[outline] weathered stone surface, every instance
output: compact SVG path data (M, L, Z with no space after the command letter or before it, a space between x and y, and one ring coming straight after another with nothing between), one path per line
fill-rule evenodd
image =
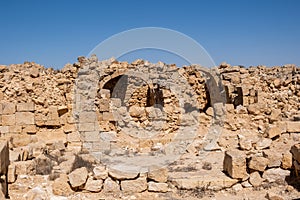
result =
M223 173L219 171L214 171L212 174L216 175L214 176L211 175L206 172L205 173L193 172L180 172L172 173L169 178L171 183L175 186L180 189L185 189L190 190L198 188L206 188L214 190L219 190L230 187L237 183L239 179L233 179L227 176Z
M300 130L300 121L290 121L286 122L286 128L287 132L292 133L296 133L298 132L299 134Z
M267 130L267 134L269 138L273 138L277 136L280 136L282 132L281 128L277 127L272 127Z
M284 200L286 199L282 196L273 192L269 192L271 191L267 192L266 197L268 200Z
M110 168L108 172L109 175L115 179L119 180L134 179L138 177L139 173L139 171L134 171L123 169L118 169Z
M2 125L5 126L14 126L16 122L16 119L15 114L12 114L8 115L2 115Z
M73 188L81 187L82 186L86 183L88 176L88 172L86 168L85 167L81 167L81 168L76 169L69 174L68 176L70 183Z
M258 104L252 104L248 106L248 112L249 114L258 115L260 112L260 108Z
M34 113L30 112L17 112L16 115L16 124L19 125L33 125L35 123L34 118Z
M266 138L262 138L254 145L255 147L255 149L260 150L265 149L270 147L272 143L272 139Z
M249 163L249 167L250 169L263 172L267 166L269 162L270 161L266 158L258 156L252 156L250 161Z
M7 182L10 183L14 183L16 180L16 166L14 164L10 164L8 167L7 178Z
M138 178L134 180L127 180L121 181L121 190L125 192L142 192L148 189L146 188L148 187L146 177L140 177L142 178Z
M2 114L14 114L16 111L16 105L13 103L4 102L3 104L2 102Z
M104 181L103 190L103 191L108 193L111 192L118 192L120 191L120 187L118 183L115 181L114 181L109 177Z
M37 131L37 129L35 125L29 125L27 126L23 129L24 134L25 133L30 134L35 134Z
M94 179L90 177L90 179L89 177L85 185L84 189L91 192L100 192L102 190L103 184L103 180L92 180Z
M256 171L256 172L251 173L250 175L249 182L253 187L257 187L261 185L261 183L265 180L260 176L259 172Z
M35 106L33 102L28 102L30 103L18 103L17 106L17 111L19 112L23 112L28 111L33 112L35 110Z
M99 165L101 166L97 166L93 169L94 175L94 177L99 180L102 180L100 179L105 180L108 176L108 171L105 166L103 166Z
M14 162L14 163L16 167L16 175L30 175L34 174L35 170L35 164L33 160L28 160L26 161L22 161Z
M264 172L262 177L265 179L269 182L275 182L275 181L277 182L284 183L286 178L286 177L290 175L290 171L289 170L285 170L278 168L271 168L273 169L269 169Z
M223 163L223 167L224 171L226 171L230 177L234 178L241 179L245 178L247 176L246 167L246 157L244 153L240 151L236 150L231 150L233 151L226 151Z
M161 192L163 193L168 192L168 184L166 183L158 183L151 181L149 182L148 183L148 191L153 192Z
M271 114L269 120L270 118L270 122L274 122L280 120L281 110L282 109L276 109L272 110Z
M148 171L148 178L157 182L163 182L161 183L167 182L168 176L168 170L166 168L158 167L152 166L154 167L150 167Z
M267 149L263 151L263 156L269 160L268 165L269 168L276 167L280 167L282 158L282 154L277 152L278 151L275 151L271 149Z
M52 185L52 190L54 195L65 196L67 197L71 195L73 192L68 183L68 176L65 174L60 174L60 177L55 180Z
M283 153L282 157L281 166L283 169L290 169L292 166L292 159L293 161L292 154L289 152L285 152L287 153Z

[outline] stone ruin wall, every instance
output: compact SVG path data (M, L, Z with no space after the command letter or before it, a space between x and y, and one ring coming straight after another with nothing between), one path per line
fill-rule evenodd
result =
M161 148L171 140L170 135L177 130L186 118L180 119L181 112L178 100L169 88L156 84L151 85L143 84L131 91L126 105L122 105L120 98L125 98L121 92L112 92L117 82L128 70L150 65L154 68L166 68L177 71L184 77L196 94L196 107L201 113L196 117L203 131L210 127L214 115L214 110L204 74L191 66L180 68L162 63L152 64L140 59L132 63L120 62L113 59L100 62L94 56L90 58L79 57L77 63L65 65L62 70L55 70L30 62L0 67L0 130L2 143L1 152L2 195L21 200L24 194L33 195L29 188L19 186L23 176L48 175L54 195L68 196L79 191L102 193L109 192L128 192L139 193L145 191L163 193L178 189L191 189L203 186L182 179L178 180L170 178L170 169L151 169L145 174L132 174L107 168L87 152L94 150L110 149L108 154L121 153L112 151L125 148L130 154L149 153ZM219 151L224 152L224 167L226 182L208 189L220 189L231 187L237 183L258 187L269 180L266 174L278 169L275 173L286 173L299 168L300 158L298 148L300 125L300 68L293 65L270 68L263 66L245 68L224 63L218 67L226 95L224 128L217 142ZM78 90L86 91L90 90L77 79L78 75L84 76L89 73L84 71L86 66L94 68L100 67L98 82L93 103L95 116L73 113ZM166 133L152 139L143 140L128 136L120 127L134 123L143 128L155 126L155 117L162 116L167 123L158 126ZM198 156L202 143L203 135L199 134L187 150L186 155ZM92 131L104 132L114 146L111 150L111 145L95 143L95 135L87 135ZM118 121L113 109L128 113L131 118L127 121ZM75 178L77 173L85 177L83 181ZM98 128L91 129L91 123L96 123ZM81 118L86 124L76 125Z

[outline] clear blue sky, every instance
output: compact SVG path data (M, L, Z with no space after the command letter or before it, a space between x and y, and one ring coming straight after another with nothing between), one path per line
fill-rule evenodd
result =
M0 64L22 63L26 61L34 61L49 67L60 68L65 64L75 62L78 56L87 54L98 44L112 35L129 29L148 26L169 28L183 33L193 38L205 48L217 64L225 61L233 65L245 65L245 66L262 64L270 66L292 63L300 66L300 0L255 0L197 1L153 0L149 1L137 0L84 1L74 0L25 0L12 0L8 1L2 0L0 4Z

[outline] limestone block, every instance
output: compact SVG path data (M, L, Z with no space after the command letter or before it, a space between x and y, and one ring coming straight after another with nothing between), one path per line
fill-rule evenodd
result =
M68 176L65 174L60 174L60 177L55 180L52 185L52 190L54 195L64 196L66 197L70 196L73 192L68 182Z
M28 112L17 112L16 115L16 124L19 125L26 125L35 124L34 117L34 113Z
M90 179L89 177L85 185L84 189L91 192L100 192L102 190L103 184L103 180L92 180L94 179L90 177Z
M264 172L262 177L267 180L267 181L271 183L271 182L284 183L286 179L286 176L287 178L290 174L290 171L289 170L285 170L280 168L272 168L270 169L269 169Z
M260 175L259 172L256 171L252 173L251 172L249 180L250 184L254 187L257 187L261 185L264 180Z
M35 134L37 131L36 125L31 124L33 125L28 125L23 128L23 133L31 134Z
M14 183L16 180L16 166L13 164L12 164L8 166L7 178L7 182L10 183Z
M290 169L292 166L292 159L293 161L292 156L293 155L289 152L285 152L287 153L283 153L281 163L281 167L284 169Z
M27 103L18 103L17 106L17 110L18 112L22 112L26 111L33 112L35 109L35 104L33 102L29 102Z
M99 180L101 179L104 180L108 177L108 171L105 166L100 166L102 165L98 166L97 166L93 169L94 177Z
M142 192L146 190L147 190L148 185L147 182L146 177L142 177L134 180L127 180L121 181L121 190L125 192L131 192L129 193L138 192Z
M2 104L2 114L14 114L16 111L16 105L13 103L5 102L3 103Z
M104 182L103 189L104 192L118 192L120 191L120 187L118 183L110 178L109 176Z
M110 101L109 99L99 99L99 108L100 112L109 112L110 108L110 103L109 105Z
M135 172L134 170L118 169L110 168L108 172L110 176L114 178L114 179L121 180L134 179L138 177L139 173L140 172L136 170Z
M273 138L277 136L280 136L282 132L282 129L278 127L271 127L267 129L267 134L269 138Z
M300 132L300 121L290 121L286 122L287 126L286 125L287 131L287 132L292 133Z
M14 126L16 122L16 118L15 114L11 114L7 115L2 115L2 125L5 126Z
M85 167L81 167L81 168L76 169L69 174L68 176L70 183L73 188L81 187L82 186L86 183L88 176L88 172L86 168Z
M236 150L232 150L230 151L226 151L223 163L223 167L224 171L226 171L230 177L238 179L242 179L246 177L247 176L246 167L246 157L244 153L240 151Z
M159 182L163 182L161 183L167 182L168 176L168 170L165 168L153 166L151 167L149 167L148 172L148 178L154 181Z
M163 193L168 192L168 184L166 183L158 183L151 181L149 182L148 183L148 191L153 192L161 192Z
M269 162L270 161L266 158L257 156L252 156L250 161L249 163L249 167L250 169L258 171L263 172L267 166Z
M116 120L112 112L103 112L102 120L103 119L105 121L116 121Z

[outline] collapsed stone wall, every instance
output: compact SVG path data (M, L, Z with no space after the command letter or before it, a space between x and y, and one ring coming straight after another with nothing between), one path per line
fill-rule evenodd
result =
M299 142L300 122L300 100L300 69L292 65L269 68L262 66L245 68L224 63L219 66L220 77L224 86L226 97L224 125L215 150L224 156L224 166L220 169L216 167L220 174L224 168L226 174L219 179L205 182L200 178L191 174L185 178L177 176L180 170L189 169L183 164L160 169L150 168L144 172L128 172L106 166L101 160L103 155L117 155L121 154L132 155L164 152L164 148L172 139L172 134L182 126L191 126L190 121L196 120L201 128L185 153L187 157L198 159L203 145L204 131L209 129L216 113L212 103L214 97L207 84L207 76L195 66L179 67L162 63L152 64L146 61L140 60L130 63L111 60L99 62L94 56L90 58L79 57L78 62L72 65L68 64L61 70L47 69L38 64L27 62L18 65L0 66L0 106L1 122L0 131L2 140L8 141L8 144L3 146L4 152L8 152L10 162L3 162L2 193L7 196L6 181L8 185L8 193L12 199L22 199L23 194L36 195L30 188L20 187L24 181L24 176L35 177L47 175L54 195L70 195L77 191L86 191L99 193L118 192L128 192L139 193L147 190L151 192L166 192L175 190L205 187L218 190L240 184L244 187L258 187L267 183L275 182L283 177L288 176L293 168L293 159L290 151L291 146ZM193 89L196 101L193 106L200 112L195 118L183 114L188 108L182 110L178 96L161 82L146 83L140 80L128 78L128 71L145 67L149 69L177 71ZM92 69L98 70L97 76L91 77L97 82L91 104L81 105L80 110L88 109L90 105L95 116L88 112L77 113L76 100L84 98L89 94L88 76ZM147 140L134 137L124 130L131 131L135 126L152 131L156 126L163 131L161 135ZM154 79L167 79L160 73L150 73ZM129 114L129 118L118 119L117 115ZM119 80L126 81L125 87L117 84ZM100 142L99 134L110 141ZM156 121L158 117L168 123L162 124ZM102 155L93 154L97 159L90 156L91 150ZM1 159L7 159L4 153ZM40 195L50 195L46 192Z

